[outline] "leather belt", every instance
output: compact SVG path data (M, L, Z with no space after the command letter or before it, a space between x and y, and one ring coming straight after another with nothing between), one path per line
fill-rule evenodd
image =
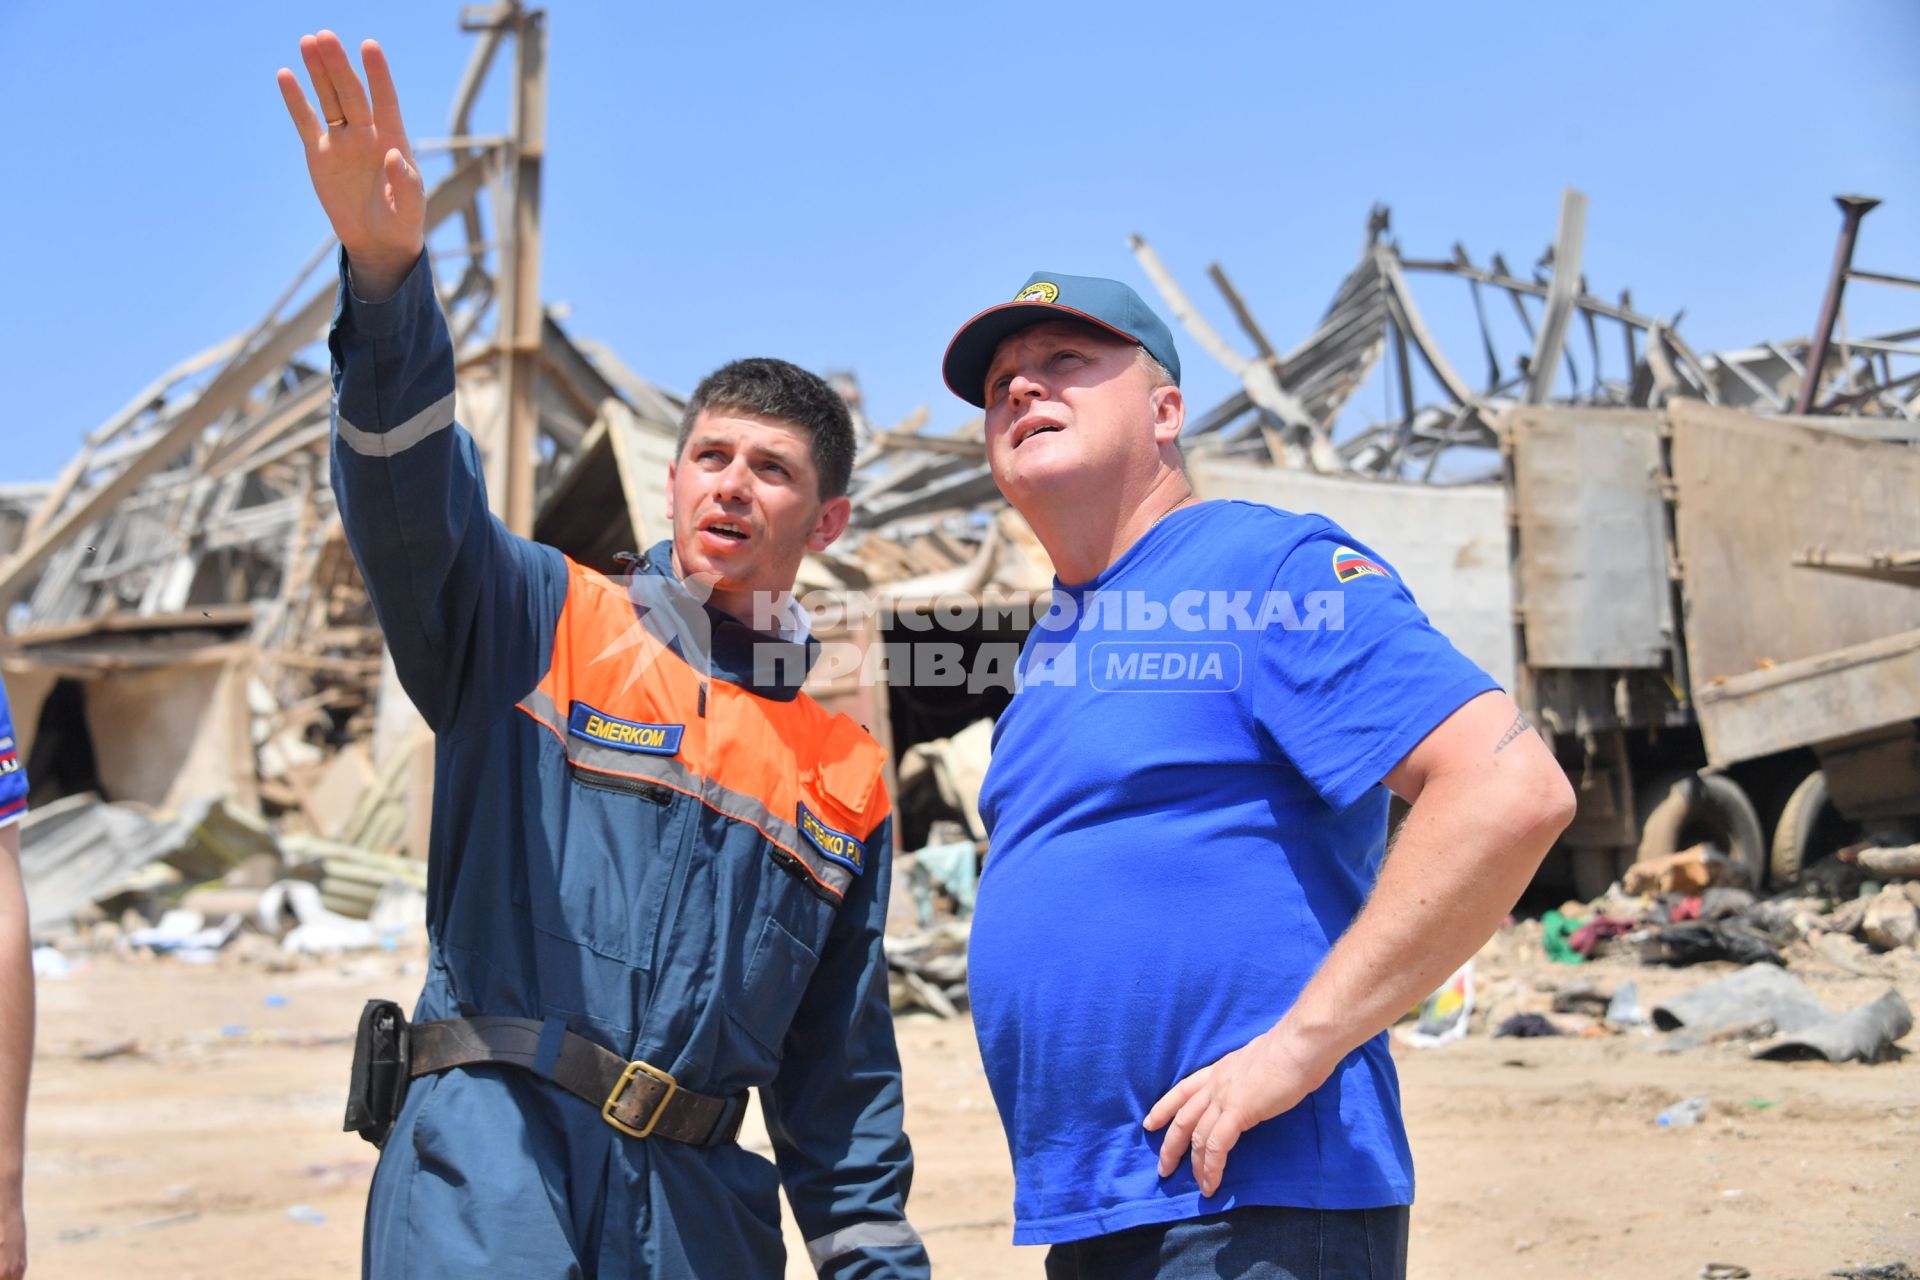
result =
M503 1063L529 1070L597 1108L612 1127L634 1138L660 1137L697 1146L719 1146L736 1140L745 1111L746 1093L720 1099L681 1088L669 1073L640 1060L631 1062L555 1023L506 1016L480 1016L412 1024L410 1031L410 1077L467 1065Z

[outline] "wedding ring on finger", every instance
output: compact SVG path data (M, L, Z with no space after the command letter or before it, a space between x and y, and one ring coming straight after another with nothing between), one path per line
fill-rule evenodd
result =
M344 127L348 121L344 116L338 119L327 119L326 122L329 128L337 128Z

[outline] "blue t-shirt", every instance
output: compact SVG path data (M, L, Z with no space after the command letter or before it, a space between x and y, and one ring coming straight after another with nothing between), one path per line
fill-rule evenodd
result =
M1141 1129L1148 1110L1175 1082L1262 1034L1279 1020L1364 903L1384 852L1389 795L1380 780L1457 707L1497 685L1432 627L1390 567L1325 518L1218 500L1172 513L1090 583L1056 589L1054 610L1034 628L1020 657L1021 686L998 724L980 806L991 836L970 943L969 984L981 1054L1011 1147L1016 1178L1016 1244L1066 1241L1248 1205L1359 1208L1412 1203L1413 1173L1385 1034L1352 1053L1308 1100L1243 1135L1214 1197L1201 1197L1188 1162L1163 1181L1156 1170L1161 1133Z
M21 759L4 687L0 685L0 828L24 817L27 807L28 783L23 760Z

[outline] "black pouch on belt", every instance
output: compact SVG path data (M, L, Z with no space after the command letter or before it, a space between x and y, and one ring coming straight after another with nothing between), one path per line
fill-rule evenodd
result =
M374 999L366 1002L357 1028L343 1130L357 1133L378 1148L383 1146L400 1112L410 1082L409 1035L408 1019L400 1005L389 1000Z

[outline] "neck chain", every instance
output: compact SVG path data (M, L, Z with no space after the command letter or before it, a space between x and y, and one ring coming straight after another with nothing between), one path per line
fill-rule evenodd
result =
M1194 495L1190 490L1162 513L1149 525L1149 532L1169 515L1193 499Z

